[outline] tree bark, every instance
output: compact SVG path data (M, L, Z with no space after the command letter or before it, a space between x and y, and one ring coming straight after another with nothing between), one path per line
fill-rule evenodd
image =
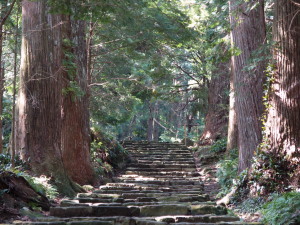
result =
M238 132L237 119L235 103L235 97L234 78L234 74L233 70L231 70L230 75L230 85L229 104L229 109L228 128L227 147L227 152L232 149L234 149L238 147Z
M255 55L256 51L263 45L266 36L265 31L264 6L263 0L258 0L240 4L235 1L230 1L230 15L232 30L231 35L233 47L240 49L241 53L237 56L232 57L233 70L235 74L234 78L234 82L236 102L237 122L239 135L238 139L239 151L239 172L251 167L251 160L255 151L262 139L261 128L262 127L261 118L263 111L263 105L262 100L264 75L265 65L263 61L259 62L255 65L255 69L246 68L251 60ZM252 7L258 3L253 9L249 9Z
M300 123L300 60L300 32L299 34L300 20L299 8L300 1L295 1L277 0L274 7L275 13L273 33L274 37L274 41L278 44L274 50L275 67L275 71L273 75L273 81L271 85L269 97L267 118L265 136L264 142L266 143L264 150L267 154L275 156L278 159L283 159L278 164L285 162L284 168L285 177L279 180L281 184L286 184L291 185L291 181L296 185L300 186ZM294 176L289 177L289 173Z
M70 167L64 165L69 165L67 160L74 160L73 156L69 158L64 157L66 147L68 142L71 137L66 138L67 126L70 122L69 115L76 115L77 111L71 113L67 110L77 110L76 106L68 109L66 101L63 97L62 90L66 81L64 59L66 53L63 48L63 44L67 36L66 31L69 22L65 20L66 16L58 15L52 15L48 13L47 1L33 1L24 0L22 3L23 27L22 50L21 49L20 87L18 101L18 118L16 126L16 147L20 150L22 159L29 161L32 168L37 174L45 174L54 177L59 188L65 195L74 195L75 191L81 191L78 187L70 178ZM78 157L74 163L78 166L85 162L80 161L86 156L84 152L82 157ZM79 144L81 136L79 134L72 137L75 143ZM82 118L70 117L74 118L72 122L82 125ZM82 176L82 170L77 176Z
M17 73L18 61L17 62L18 54L18 39L19 31L18 33L19 27L19 21L20 5L18 5L17 18L17 22L15 30L14 57L14 67L13 86L13 100L12 117L12 121L11 146L11 160L12 168L16 167L15 166L15 162L16 148L15 144L16 138L15 134L16 124L16 105L17 85Z
M95 179L90 159L90 142L89 111L89 106L87 70L86 71L87 61L86 51L85 30L85 21L73 21L66 17L67 32L65 38L71 41L71 46L64 46L64 60L69 62L72 67L72 62L77 67L71 68L65 67L63 82L63 90L68 90L63 94L62 109L62 148L64 165L69 176L76 182L82 185L82 184L93 183ZM74 56L74 60L68 57L70 54Z
M227 132L228 116L228 101L229 101L227 93L229 89L229 70L228 63L220 63L218 70L214 76L213 76L209 86L208 95L208 111L205 118L205 127L203 132L200 138L200 144L211 144L218 139L226 136Z

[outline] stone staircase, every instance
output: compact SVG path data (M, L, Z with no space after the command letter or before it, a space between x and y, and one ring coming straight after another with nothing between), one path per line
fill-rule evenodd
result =
M131 161L126 171L116 179L116 183L107 183L91 193L81 193L74 199L62 201L60 206L51 208L50 213L50 217L42 218L35 222L20 222L17 224L27 225L31 224L42 225L50 224L63 225L159 225L176 224L181 225L208 224L252 224L240 222L238 217L227 215L227 209L217 205L213 202L209 201L209 196L203 194L203 184L199 179L199 174L197 173L193 157L190 152L184 145L178 144L151 142L127 142L123 145L129 152L131 156Z

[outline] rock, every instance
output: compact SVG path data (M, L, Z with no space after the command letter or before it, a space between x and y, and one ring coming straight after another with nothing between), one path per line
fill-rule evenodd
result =
M93 208L91 207L56 207L50 209L50 214L51 216L60 217L84 217L93 216Z
M114 222L112 221L95 221L92 220L88 221L76 221L68 222L67 225L114 225Z
M141 213L140 215L144 217L149 216L154 216L173 215L186 215L188 212L188 207L184 205L176 205L170 204L172 205L149 205L141 207Z
M223 215L227 214L227 209L223 207L219 206L205 205L192 205L191 208L191 214L194 215L210 214Z
M42 215L41 213L30 210L29 208L23 207L24 208L20 209L20 213L22 216L26 216L32 220L35 220L41 217L43 217L43 213Z
M149 220L151 221L147 220L136 220L136 225L167 225L167 223L154 221Z

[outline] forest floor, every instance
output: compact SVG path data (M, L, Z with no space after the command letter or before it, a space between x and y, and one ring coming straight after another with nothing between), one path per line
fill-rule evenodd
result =
M221 199L218 195L221 190L221 188L218 182L217 177L218 164L221 159L223 159L225 154L214 153L210 150L211 146L200 146L197 151L195 151L194 155L197 171L201 174L201 178L204 183L204 190L206 194L208 194L213 201L217 201ZM225 207L233 211L232 212L236 215L243 219L246 222L259 222L262 216L258 213L247 213L240 210L242 206L242 202L237 202L239 203L229 204Z

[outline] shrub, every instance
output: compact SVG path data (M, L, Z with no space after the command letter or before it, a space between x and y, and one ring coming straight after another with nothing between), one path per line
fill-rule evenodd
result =
M245 200L236 206L236 208L239 212L246 213L255 213L261 210L262 206L265 202L265 199L261 197L255 197L253 198L249 198Z
M234 150L230 150L228 155L223 160L219 161L218 165L217 176L218 181L221 187L221 192L219 193L220 197L227 194L231 189L234 183L234 180L237 179L238 175L238 156L237 149L232 149Z
M57 187L50 182L50 178L46 177L47 176L34 177L27 174L23 174L23 176L28 182L32 187L34 190L44 195L50 199L53 199L57 197L58 196L58 192Z
M275 225L283 225L296 224L300 224L300 193L298 192L289 192L281 195L276 196L273 200L267 203L263 206L262 212L263 216L263 220L266 224Z
M124 168L128 159L128 154L126 150L114 139L100 130L100 129L95 127L92 131L92 136L93 140L91 144L91 153L92 161L95 167L97 174L102 175L112 175L114 172L114 170L119 170Z
M224 152L226 151L227 143L227 139L225 138L223 139L221 139L215 142L211 147L211 151L215 153L219 153Z
M11 168L11 156L8 154L0 154L0 171L3 170L7 170ZM18 155L17 157L16 155L15 160L15 166L18 168L22 167L23 168L27 168L27 165L23 162L21 160Z

